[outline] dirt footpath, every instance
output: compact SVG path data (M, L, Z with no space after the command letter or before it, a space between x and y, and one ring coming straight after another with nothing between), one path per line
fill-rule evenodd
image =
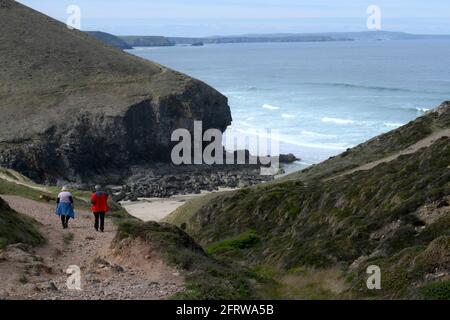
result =
M68 229L63 229L59 217L55 215L55 206L15 196L2 196L14 210L36 219L40 224L40 230L47 240L47 244L34 248L21 244L9 246L0 253L0 299L81 299L85 300L100 299L164 299L183 289L183 277L174 269L166 265L158 252L150 254L139 251L133 252L133 256L122 257L114 254L110 248L113 239L116 233L116 228L108 218L105 222L105 233L96 232L93 225L94 221L92 213L84 211L76 210L76 220L70 220ZM66 282L69 276L66 272L71 265L79 266L81 273L81 291L67 289ZM146 265L137 264L133 261L146 261Z

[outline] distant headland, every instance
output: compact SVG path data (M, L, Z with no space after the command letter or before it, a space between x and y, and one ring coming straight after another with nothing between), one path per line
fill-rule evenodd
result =
M184 45L213 44L236 43L257 43L280 42L325 42L348 41L373 41L396 40L440 39L450 39L450 35L417 34L413 34L402 32L380 31L344 32L314 33L286 33L233 35L225 36L197 37L175 37L153 36L118 36L102 32L94 31L88 31L89 34L110 45L123 49L129 49L135 47L152 47L167 46Z

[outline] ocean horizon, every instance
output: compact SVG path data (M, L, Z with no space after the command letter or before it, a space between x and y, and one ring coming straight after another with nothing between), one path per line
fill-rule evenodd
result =
M225 134L243 134L256 135L264 129L279 132L280 153L293 153L302 159L286 169L294 171L325 160L373 137L404 125L450 98L450 40L399 40L395 41L365 41L343 42L222 44L210 44L200 47L187 46L140 48L133 49L128 52L193 76L209 84L228 97L234 121Z

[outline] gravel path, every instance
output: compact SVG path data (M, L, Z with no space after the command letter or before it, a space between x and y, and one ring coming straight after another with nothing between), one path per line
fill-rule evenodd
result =
M68 229L63 230L59 218L54 214L55 206L51 204L46 204L15 196L2 196L14 210L32 217L41 223L40 230L47 239L47 244L34 248L19 244L7 247L0 255L0 278L2 285L0 289L0 299L87 299L164 299L183 289L183 280L180 274L166 265L158 253L154 253L146 266L137 268L133 263L133 259L124 259L113 254L110 245L116 233L116 229L110 220L106 219L104 233L96 232L93 226L93 213L77 210L76 220L70 220ZM81 271L81 291L67 289L66 282L69 276L65 271L72 265L78 266ZM139 251L135 250L134 255L145 255ZM145 258L137 256L135 260L142 260Z
M371 169L377 166L382 163L387 163L392 161L403 155L411 154L417 152L419 149L430 146L439 139L446 136L450 136L450 129L446 129L436 132L425 138L419 141L405 149L390 156L368 163L353 169L347 171L343 173L323 180L328 181L333 179L351 174L358 171L366 171Z

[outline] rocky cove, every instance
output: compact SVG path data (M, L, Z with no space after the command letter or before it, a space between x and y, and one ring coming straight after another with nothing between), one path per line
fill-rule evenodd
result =
M135 201L139 198L165 198L178 195L199 194L203 191L217 191L221 188L242 188L273 180L276 175L261 175L260 165L251 164L239 165L208 165L204 164L200 165L192 165L176 166L171 164L158 162L144 166L135 166L131 168L131 174L124 182L121 186L109 186L109 190L114 196L114 201L122 201L126 200ZM293 154L288 155L280 155L280 159L281 167L277 174L284 173L283 164L291 163L298 160ZM85 189L90 187L86 186L77 186Z
M183 129L195 135L195 122L202 121L202 133L212 129L222 133L233 122L227 97L205 83L178 72L111 47L78 30L69 30L66 26L14 1L3 1L0 10L0 59L3 68L0 74L0 166L15 170L36 182L49 185L67 185L88 190L94 184L112 185L118 199L133 199L139 197L168 197L176 194L197 193L203 190L210 191L222 187L234 188L248 186L273 179L273 177L259 175L259 165L199 165L173 166L170 154L174 146L171 136L175 130ZM295 156L289 155L279 160L295 161ZM17 33L23 33L19 46L16 40Z

